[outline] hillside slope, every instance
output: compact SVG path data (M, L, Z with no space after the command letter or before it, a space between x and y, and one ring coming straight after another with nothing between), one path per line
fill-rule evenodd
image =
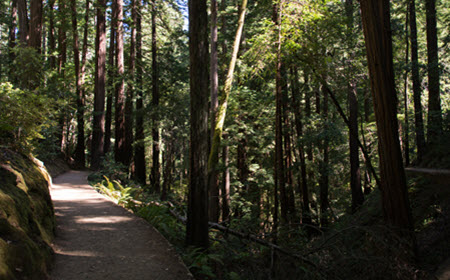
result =
M53 206L49 193L50 178L42 164L38 161L6 149L0 149L0 279L45 279L52 259L53 252L50 245L54 233L55 223Z

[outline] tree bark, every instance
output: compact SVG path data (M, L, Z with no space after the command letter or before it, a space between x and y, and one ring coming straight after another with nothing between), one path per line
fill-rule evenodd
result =
M408 96L408 75L409 71L407 69L404 74L404 119L405 117L404 126L404 131L403 129L404 134L403 141L404 145L403 146L404 154L405 166L410 166L409 137L409 122L408 107L409 103ZM405 61L405 65L409 65L409 38L410 6L407 8L406 19L405 29L406 39L406 48Z
M27 45L29 30L28 16L27 9L27 4L26 0L17 0L17 5L19 20L19 39L20 43L23 47Z
M285 81L283 85L282 92L282 104L284 131L283 129L284 148L285 153L284 160L285 172L286 184L286 194L288 218L289 222L295 221L296 211L295 207L294 186L293 165L292 150L291 139L290 108L288 102L289 96L287 82L288 77L284 68L283 70L282 77Z
M104 146L104 129L105 117L104 113L105 101L105 91L106 45L106 20L105 16L106 4L106 0L98 0L97 5L97 41L96 52L97 56L96 61L96 83L95 87L96 89L94 97L93 128L91 159L91 168L95 170L100 168L101 163L101 159L104 155L103 144Z
M71 0L71 7L73 43L74 62L75 72L76 85L77 107L77 144L75 152L75 162L78 167L84 168L85 164L85 156L84 149L85 151L84 140L84 97L82 89L81 79L80 74L80 64L79 49L78 34L77 15L76 4L76 0Z
M229 159L229 147L226 145L224 145L223 150L222 157L224 164L225 167L223 172L222 191L221 190L222 198L222 221L229 221L231 212L230 211L230 180ZM226 137L225 135L224 138Z
M382 202L385 219L388 223L396 227L410 231L413 229L413 223L409 203L404 170L399 142L397 115L397 102L393 66L392 44L390 22L389 0L360 0L361 6L362 18L370 77L379 142L380 169L381 181Z
M30 32L28 44L30 47L34 48L39 52L37 53L41 53L42 30L43 10L43 5L42 0L31 0L30 3Z
M218 160L218 156L226 114L229 95L230 95L233 81L234 71L236 65L242 33L244 25L247 2L247 0L243 0L239 14L238 25L234 40L232 54L225 83L219 108L215 117L216 118L213 138L211 144L211 148L208 161L208 184L210 192L214 196L215 204L217 203L218 197L218 190L216 180L216 176ZM216 211L214 215L217 215Z
M124 164L128 168L129 161L127 160L129 155L125 154L125 101L124 78L124 48L123 8L123 0L116 0L116 10L117 8L116 17L116 54L117 70L116 75L117 81L115 91L115 155L115 161Z
M351 128L348 128L354 132L349 134L350 165L350 179L352 202L351 206L353 214L364 202L364 197L361 186L361 174L359 162L358 132L358 106L356 82L353 77L349 76L348 90L349 120ZM349 75L352 75L354 68L352 60L355 55L353 50L354 46L353 33L354 29L353 6L353 0L346 0L345 4L347 20L347 32L348 48L350 52L350 58L348 62L348 69Z
M133 105L134 91L136 56L136 1L140 0L131 0L131 17L132 21L130 39L130 49L129 66L128 70L129 78L125 103L125 143L124 152L127 156L127 165L130 165L131 161L133 157L133 150L132 146L133 142L133 122L134 124L133 115Z
M55 70L56 66L56 58L54 52L55 54L56 49L55 32L54 11L54 6L55 0L50 0L48 1L49 11L49 25L48 29L49 35L48 42L49 62L50 68Z
M427 37L428 77L428 89L429 93L428 98L428 123L427 138L429 144L435 142L437 137L442 134L442 114L440 102L439 62L438 55L438 47L436 13L436 0L425 0L426 12L426 31Z
M136 31L136 60L137 64L136 71L136 89L137 93L136 106L136 121L135 144L135 179L140 183L145 185L146 181L146 170L145 147L144 138L145 140L143 118L144 114L143 109L144 109L143 102L143 93L142 86L143 82L142 55L142 37L141 14L141 5L140 0L136 1L137 6Z
M189 0L189 42L190 64L190 158L190 181L188 199L188 207L186 233L186 244L198 247L207 248L209 244L208 227L208 186L207 182L208 168L208 118L209 80L207 68L208 56L208 21L206 0Z
M324 89L323 101L322 108L323 106L322 115L322 119L324 123L323 129L325 134L321 147L323 155L323 159L320 161L319 166L320 177L319 181L320 195L320 223L322 227L327 226L329 221L328 220L329 201L328 197L329 189L329 137L327 136L329 127L328 126L328 94Z
M217 42L218 38L217 31L217 14L218 6L216 0L211 0L211 4L210 8L211 12L211 35L210 74L211 86L210 84L211 92L211 103L210 107L211 129L211 137L210 141L213 142L214 136L214 131L216 120L216 115L219 104L218 101L218 59ZM219 176L218 172L214 172L213 177L210 182L209 189L210 193L209 195L210 199L209 204L209 213L210 221L214 222L218 222L220 214L219 203Z
M299 180L300 190L302 197L302 223L307 224L311 224L311 218L309 198L308 183L307 185L308 180L307 176L306 163L304 143L303 138L303 126L302 117L299 100L297 99L297 95L300 99L300 93L298 85L298 70L292 66L291 71L292 87L291 85L292 93L292 104L294 112L296 133L299 140L299 145L298 143L300 166L301 176L301 180ZM308 83L308 76L309 75L305 74L305 85L309 84Z
M285 225L289 222L288 220L287 201L285 181L285 168L283 160L283 142L282 102L283 95L282 92L283 87L282 68L283 67L281 53L281 9L280 4L274 4L273 11L273 20L277 28L277 51L276 72L275 83L276 81L275 92L276 111L275 116L275 170L276 176L275 181L276 189L279 190L280 195L281 217L281 223Z
M419 163L422 161L425 151L426 146L424 131L423 117L421 101L421 94L422 94L420 77L419 72L418 54L417 31L416 19L415 0L410 0L410 18L411 40L411 55L412 69L413 91L415 118L416 143L417 147L417 160Z
M159 101L160 97L159 86L159 75L157 49L156 17L157 13L156 4L155 0L153 0L152 5L152 11L151 15L152 29L152 104L152 139L153 143L152 148L152 165L150 179L150 183L153 191L159 194L160 190L160 146L159 123Z
M66 24L66 8L65 1L63 0L58 0L59 11L58 9L61 19L60 28L59 26L58 33L58 71L62 78L64 78L65 73L65 69L64 69L67 59L67 43L66 28L65 30Z
M14 55L13 49L16 45L16 38L17 18L18 13L17 10L17 0L12 0L11 3L10 10L11 16L11 20L9 28L8 40L9 56L10 64L11 62L11 65L15 58L15 53Z
M115 22L117 17L116 12L117 12L116 5L116 0L111 5L111 15L110 32L109 51L108 56L107 77L106 102L105 130L104 151L106 155L111 149L112 123L112 113L113 99L115 95L115 90L114 86L115 80L115 46L116 28L116 24Z

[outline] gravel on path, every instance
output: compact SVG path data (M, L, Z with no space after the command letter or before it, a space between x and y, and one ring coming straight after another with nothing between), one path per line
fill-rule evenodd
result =
M51 194L54 205L57 225L56 236L53 245L55 253L55 262L49 278L55 280L109 279L144 280L161 280L194 279L173 248L162 235L144 220L134 215L96 192L87 182L88 172L78 171L70 171L55 178L51 190Z

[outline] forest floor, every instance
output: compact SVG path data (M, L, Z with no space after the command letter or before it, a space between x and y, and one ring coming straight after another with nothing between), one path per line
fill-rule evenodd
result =
M51 190L51 194L54 205L57 225L56 237L53 243L53 248L55 252L55 262L49 278L54 280L87 279L131 279L135 280L144 279L175 279L193 279L188 270L172 247L162 235L144 220L134 215L101 195L88 185L87 178L88 172L80 171L70 171L55 178Z

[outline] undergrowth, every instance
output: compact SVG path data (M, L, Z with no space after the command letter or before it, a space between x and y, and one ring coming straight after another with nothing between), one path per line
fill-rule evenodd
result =
M244 216L239 220L224 225L242 233L246 236L252 235L259 239L269 243L275 243L282 248L283 252L275 248L251 241L247 238L237 237L229 233L214 229L210 229L210 247L207 251L185 246L185 227L179 218L185 216L186 209L181 198L172 194L170 198L174 203L159 201L159 195L145 192L144 188L127 180L111 179L105 176L101 181L94 184L99 191L109 196L118 203L134 211L135 214L145 219L151 224L173 244L196 279L222 279L227 280L250 279L312 279L429 279L428 275L415 265L411 245L404 236L398 236L396 232L383 223L379 190L374 191L367 199L360 211L352 215L344 215L328 229L313 227L303 228L298 225L285 226L275 233L264 232L257 228L261 222L257 218ZM437 191L425 181L413 178L410 182L411 202L416 222L417 235L431 226L439 215L439 210L429 210Z

